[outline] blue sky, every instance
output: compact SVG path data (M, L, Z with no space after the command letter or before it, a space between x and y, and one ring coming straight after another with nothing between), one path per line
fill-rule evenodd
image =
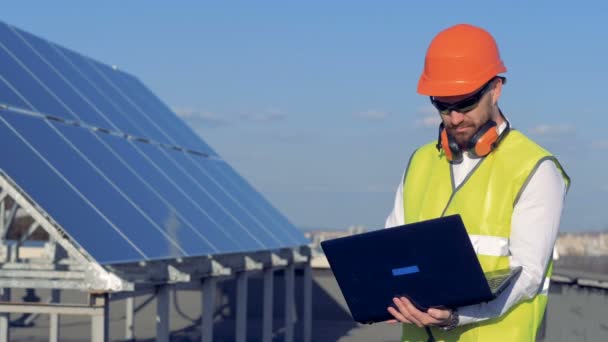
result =
M604 135L606 85L608 71L606 33L608 29L608 6L602 2L570 2L550 1L492 3L485 1L452 2L360 1L255 1L212 2L196 1L108 1L84 4L80 1L35 2L22 0L3 7L1 20L136 75L182 117L232 165L298 226L340 229L355 225L379 228L391 208L395 190L411 151L436 136L437 116L426 98L415 93L427 46L436 33L453 24L465 22L484 27L496 37L509 73L500 106L516 127L556 154L573 180L562 222L562 231L607 229L608 163L603 154L608 152L608 137Z

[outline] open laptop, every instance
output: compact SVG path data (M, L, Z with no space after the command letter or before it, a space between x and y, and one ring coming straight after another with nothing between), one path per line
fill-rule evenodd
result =
M435 219L321 242L321 244L339 286L355 321L362 323L371 323L385 321L393 318L387 311L387 306L393 306L392 297L406 296L421 310L436 307L454 308L492 300L506 288L511 280L521 271L521 267L502 270L484 274L478 260L460 215L454 215Z

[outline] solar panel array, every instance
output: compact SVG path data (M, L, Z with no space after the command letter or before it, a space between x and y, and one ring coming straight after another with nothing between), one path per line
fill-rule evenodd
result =
M161 101L135 77L0 22L0 141L4 154L0 161L0 168L64 229L66 233L98 261L103 264L264 250L299 246L307 243L305 237L282 215L241 177Z

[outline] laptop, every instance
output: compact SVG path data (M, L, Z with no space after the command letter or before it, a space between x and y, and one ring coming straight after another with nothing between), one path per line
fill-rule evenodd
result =
M354 320L366 324L394 319L387 310L387 306L394 306L391 298L403 296L409 298L416 307L424 311L431 307L454 308L489 301L497 297L521 271L521 267L496 271L484 275L460 215L453 215L436 219L320 242L325 254Z

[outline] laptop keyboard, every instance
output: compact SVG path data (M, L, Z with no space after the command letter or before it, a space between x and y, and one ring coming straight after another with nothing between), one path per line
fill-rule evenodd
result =
M505 274L503 275L495 276L490 278L486 278L489 286L492 292L495 292L500 286L505 279L509 277L509 274Z

